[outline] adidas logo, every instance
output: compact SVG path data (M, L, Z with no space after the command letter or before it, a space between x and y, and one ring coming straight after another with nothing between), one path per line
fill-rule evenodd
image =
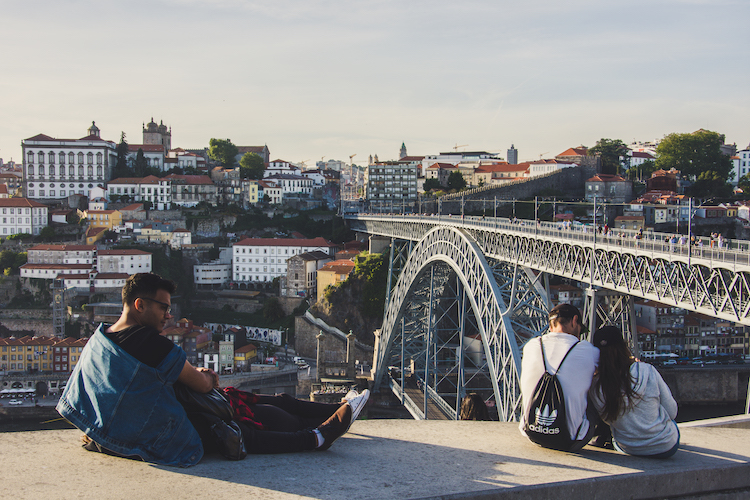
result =
M537 407L535 411L536 421L538 425L548 426L552 424L555 420L557 416L557 409L553 410L551 414L550 414L548 405L545 405L543 410L540 414L540 409Z

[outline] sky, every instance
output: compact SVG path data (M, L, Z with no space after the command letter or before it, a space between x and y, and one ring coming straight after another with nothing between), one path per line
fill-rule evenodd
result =
M504 156L513 143L522 162L553 157L570 147L594 145L601 137L625 141L655 141L673 132L686 133L702 128L725 134L726 142L744 149L750 142L750 3L746 0L549 0L503 1L289 0L255 1L229 0L0 0L3 35L0 49L0 159L21 161L21 140L43 133L55 138L83 138L94 120L104 138L118 143L122 131L130 144L142 144L142 126L152 118L172 128L172 147L205 148L211 138L229 139L239 146L268 145L272 159L306 163L334 159L363 164L371 154L383 160L397 159L403 141L410 156L452 151L487 151Z

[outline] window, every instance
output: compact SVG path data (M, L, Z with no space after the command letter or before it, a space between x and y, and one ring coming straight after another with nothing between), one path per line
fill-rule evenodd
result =
M98 152L96 156L97 164L100 165L102 164L102 153L100 152Z
M94 159L93 153L89 152L88 154L87 152L87 164L89 165L93 165L93 157Z
M62 152L60 152L59 155L59 162L61 165L65 163L65 154Z
M28 155L28 163L34 163L34 156L33 152L29 151L27 157Z
M81 165L84 163L84 156L82 152L79 152L78 155L78 164ZM79 175L82 175L82 171L83 170L79 169Z
M75 156L73 152L69 152L68 155L68 163L72 165L74 162Z
M38 163L44 163L44 153L40 151L39 153L38 151Z

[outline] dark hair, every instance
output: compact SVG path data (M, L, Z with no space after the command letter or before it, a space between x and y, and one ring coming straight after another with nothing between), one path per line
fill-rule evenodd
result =
M602 419L606 421L614 420L633 404L637 396L633 389L635 379L630 372L630 367L633 362L633 358L628 346L625 342L619 329L612 326L606 326L601 328L594 333L594 345L599 348L600 352L598 371L593 383L593 390L601 395L604 405L601 415Z
M165 279L158 275L153 273L138 273L129 277L122 289L122 300L123 304L132 305L135 299L141 297L154 298L158 290L166 290L171 296L176 290L176 286L173 281Z
M549 317L550 324L554 322L561 324L569 322L576 316L578 317L578 321L582 324L582 316L578 308L570 304L564 303L556 305L550 312Z
M490 419L486 404L482 397L476 393L470 393L464 397L461 404L460 417L461 420L466 420L489 421Z

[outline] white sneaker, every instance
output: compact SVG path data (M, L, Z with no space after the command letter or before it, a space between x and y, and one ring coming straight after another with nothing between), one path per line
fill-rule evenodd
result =
M351 406L352 411L351 422L355 420L361 412L369 398L370 394L369 390L365 389L362 393L351 399L346 402Z
M352 389L342 398L342 402L348 402L353 399L357 397L359 394L356 390Z

